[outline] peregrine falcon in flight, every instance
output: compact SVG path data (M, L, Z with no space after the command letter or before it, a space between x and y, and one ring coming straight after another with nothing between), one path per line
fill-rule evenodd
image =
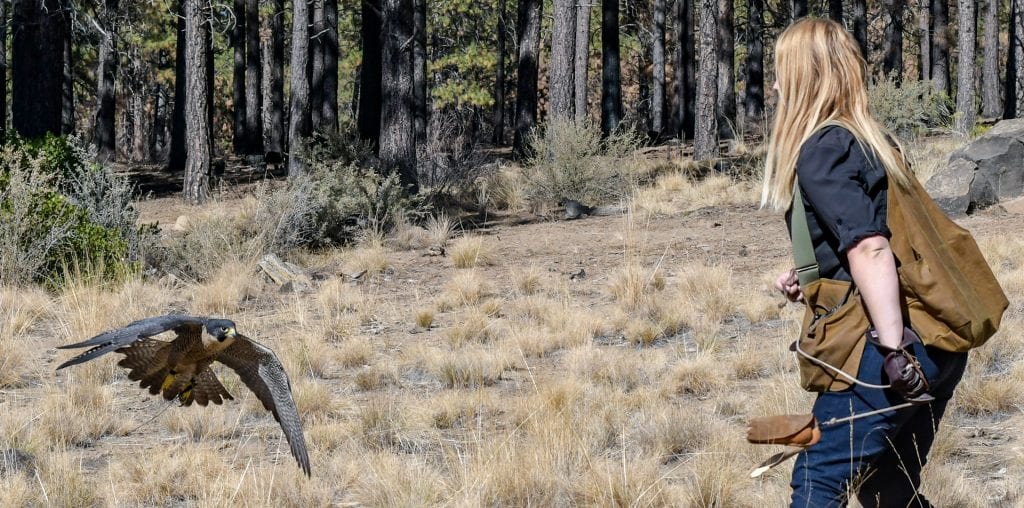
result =
M210 368L213 361L218 361L233 369L278 421L290 446L291 452L306 475L310 476L310 465L301 423L285 370L272 350L236 332L235 325L231 320L179 315L167 315L134 321L123 328L108 331L82 342L60 346L58 349L91 348L85 352L61 364L57 370L91 360L112 351L126 355L117 364L130 369L128 377L153 394L162 393L166 400L177 399L184 407L196 402L203 407L210 403L221 404L224 399L233 399ZM169 343L151 337L173 329L177 336Z

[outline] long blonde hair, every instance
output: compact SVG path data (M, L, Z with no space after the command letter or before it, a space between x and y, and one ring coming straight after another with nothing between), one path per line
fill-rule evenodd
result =
M909 168L899 145L893 146L882 128L870 115L865 78L865 62L853 37L840 24L829 20L804 18L786 29L776 43L775 68L780 94L767 154L761 203L762 207L768 205L775 209L787 209L791 204L796 163L801 145L815 132L827 125L841 125L851 132L863 149L871 149L884 167L891 183L909 186Z

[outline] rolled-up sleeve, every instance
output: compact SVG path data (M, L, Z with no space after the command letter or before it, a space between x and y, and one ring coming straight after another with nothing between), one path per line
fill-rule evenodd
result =
M827 228L838 241L838 251L844 253L864 238L878 235L891 236L886 224L886 209L885 194L887 187L884 171L877 163L868 159L852 135L844 129L832 128L812 136L801 148L797 168L799 186L805 199L821 225Z

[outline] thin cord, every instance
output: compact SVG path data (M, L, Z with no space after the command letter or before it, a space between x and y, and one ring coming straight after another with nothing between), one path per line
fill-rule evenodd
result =
M125 435L131 434L137 431L150 423L158 417L170 407L173 404L174 400L174 399L168 401L164 408L157 413L146 421L130 431Z
M891 384L881 385L870 384L859 380L839 368L833 366L824 361L814 357L802 350L799 343L801 341L797 340L794 343L795 351L815 364L833 371L853 383L863 387L877 389L886 389L891 388Z

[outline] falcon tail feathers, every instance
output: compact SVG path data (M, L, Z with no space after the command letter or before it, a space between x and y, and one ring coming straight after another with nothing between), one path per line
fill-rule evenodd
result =
M60 370L64 368L91 360L112 351L117 348L116 344L108 342L95 347L63 363L56 368L56 370ZM69 346L61 346L61 348L66 348Z

